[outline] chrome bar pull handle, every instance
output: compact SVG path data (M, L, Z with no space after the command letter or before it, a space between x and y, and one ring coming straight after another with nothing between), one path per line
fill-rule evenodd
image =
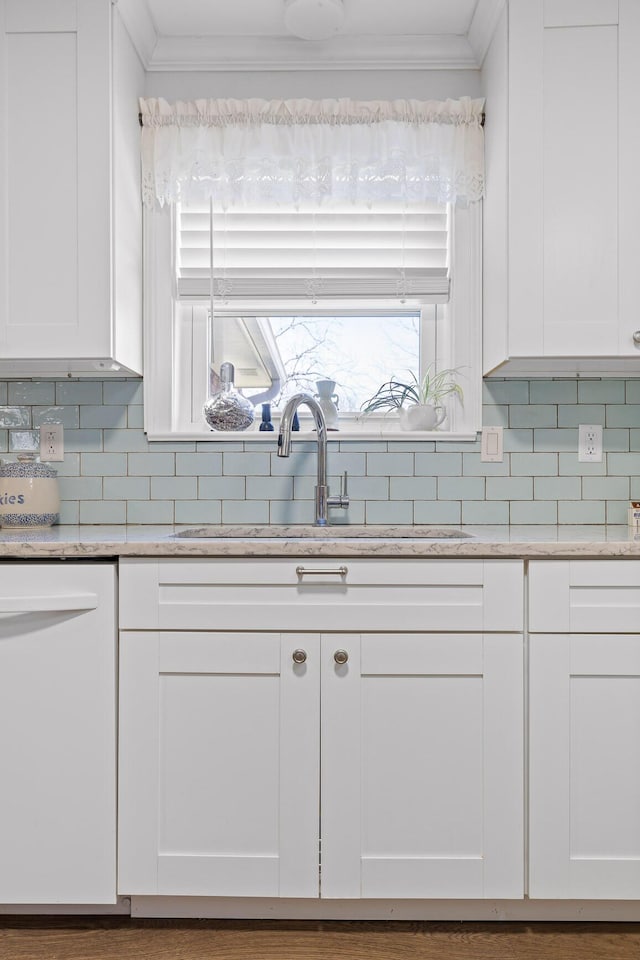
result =
M299 578L311 575L326 575L339 576L343 578L347 576L348 568L345 564L335 568L307 568L303 566L296 566L296 573Z

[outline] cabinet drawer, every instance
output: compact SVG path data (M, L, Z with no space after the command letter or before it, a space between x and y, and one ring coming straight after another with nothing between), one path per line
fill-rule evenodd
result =
M531 632L563 632L596 633L640 632L640 560L542 560L531 562L529 575L530 597L529 623Z
M523 626L523 564L516 560L478 561L311 559L206 559L190 560L122 559L120 569L120 626L125 629L170 629L330 630L515 631Z

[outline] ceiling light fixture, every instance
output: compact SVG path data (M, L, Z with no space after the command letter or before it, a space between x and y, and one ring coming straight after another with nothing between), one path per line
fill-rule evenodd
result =
M345 13L343 4L343 0L285 0L285 8L284 19L286 27L293 35L306 40L322 40L330 38L339 31L343 23Z

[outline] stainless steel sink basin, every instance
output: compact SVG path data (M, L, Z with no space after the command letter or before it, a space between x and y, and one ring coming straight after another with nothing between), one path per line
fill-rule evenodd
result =
M307 525L279 525L252 526L206 525L183 530L171 535L176 538L241 539L323 539L327 540L342 539L373 539L384 540L407 539L434 540L467 539L473 535L455 528L424 526L340 525L322 527Z

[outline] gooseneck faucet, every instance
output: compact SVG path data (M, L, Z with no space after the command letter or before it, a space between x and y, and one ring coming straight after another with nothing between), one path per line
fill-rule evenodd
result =
M317 484L315 488L315 525L324 526L328 524L327 511L329 507L348 508L349 500L347 493L347 473L344 474L344 482L339 496L330 496L327 481L327 431L325 419L322 409L313 397L300 392L289 399L281 415L277 454L281 457L289 457L291 450L291 437L293 417L299 406L304 403L310 410L315 421L317 446Z

